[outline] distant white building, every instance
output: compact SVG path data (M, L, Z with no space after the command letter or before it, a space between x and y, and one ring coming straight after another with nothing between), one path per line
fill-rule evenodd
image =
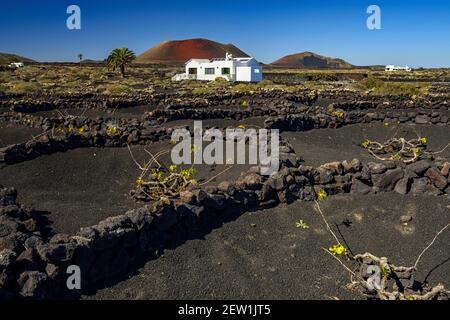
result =
M400 66L388 65L385 67L385 71L391 72L394 71L405 71L409 72L413 70L411 68L407 66L402 67Z
M191 79L207 81L211 81L219 78L223 78L229 81L256 82L262 81L262 66L256 59L249 57L235 58L230 54L227 53L225 58L203 59L191 59L185 63L185 73L175 75L171 80L178 81L186 79Z
M9 67L12 68L17 69L15 68L20 68L24 67L24 63L22 62L13 62L9 64Z

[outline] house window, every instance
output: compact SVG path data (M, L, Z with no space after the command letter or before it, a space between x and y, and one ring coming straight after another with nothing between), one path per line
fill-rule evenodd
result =
M214 75L215 73L215 69L213 68L205 68L205 75Z
M223 70L221 71L222 75L230 75L230 68L225 67L221 69Z
M254 73L257 74L261 73L260 72L260 70L258 69L254 69Z
M188 74L192 75L196 75L197 73L197 68L189 68L188 70Z

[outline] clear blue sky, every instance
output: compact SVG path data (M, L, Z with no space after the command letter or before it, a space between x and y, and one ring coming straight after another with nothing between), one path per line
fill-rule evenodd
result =
M225 43L232 43L259 60L268 63L285 55L305 51L311 51L325 55L342 58L356 65L387 64L433 67L450 67L450 0L429 0L425 1L411 0L328 0L305 1L299 0L244 0L193 0L189 1L173 0L108 0L16 0L12 1L4 0L0 6L0 52L15 53L42 61L77 61L77 53L83 53L85 59L104 59L112 48L126 46L139 54L162 41L202 37ZM381 7L382 30L369 30L366 26L366 8L373 3ZM70 31L66 27L66 7L72 3L81 7L81 30Z

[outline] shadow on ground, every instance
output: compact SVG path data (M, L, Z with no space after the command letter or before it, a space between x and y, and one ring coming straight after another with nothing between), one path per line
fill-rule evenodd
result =
M358 299L363 298L347 291L344 287L349 281L349 276L339 264L322 250L335 243L318 215L310 202L296 202L284 208L279 207L244 214L238 219L238 213L220 228L205 233L204 237L190 240L178 247L181 242L169 247L156 259L149 261L126 279L82 297L86 299L337 299ZM344 240L354 253L363 253L367 251L380 256L387 256L394 264L410 266L434 236L450 219L448 197L403 196L395 194L378 194L361 197L350 195L334 196L322 203L322 208L331 224L338 227ZM417 280L425 280L433 284L440 282L449 288L450 270L449 260L450 233L443 234L423 257L418 267ZM414 218L408 226L402 226L398 220L406 213ZM309 229L296 229L295 222L301 219L309 225Z

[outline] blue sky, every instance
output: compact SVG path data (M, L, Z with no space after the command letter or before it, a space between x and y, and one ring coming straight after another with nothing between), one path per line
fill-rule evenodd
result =
M328 0L305 1L299 0L241 0L192 0L188 1L174 0L108 0L40 0L4 0L1 5L0 18L0 52L15 53L42 61L76 61L79 52L89 59L104 59L112 48L126 46L138 54L164 40L195 38L201 37L225 43L232 43L262 62L269 63L285 55L305 51L311 51L325 55L342 58L355 65L392 64L431 67L450 67L450 0L409 1L399 0ZM66 9L71 3L81 7L81 30L67 30L66 25ZM382 30L369 30L366 26L367 15L366 10L371 3L380 6Z

